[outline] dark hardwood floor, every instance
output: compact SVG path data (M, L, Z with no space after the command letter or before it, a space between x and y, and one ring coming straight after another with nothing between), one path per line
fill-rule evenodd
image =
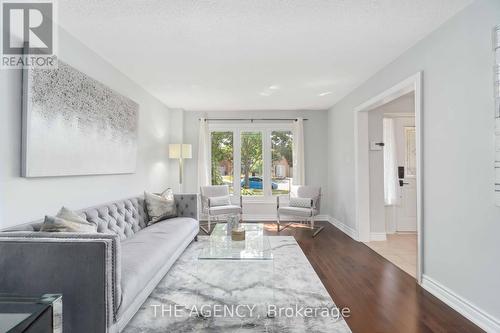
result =
M351 317L346 320L353 333L380 333L445 332L483 332L482 330L422 288L416 283L415 279L363 244L355 241L329 223L320 222L325 228L317 237L313 239L310 231L304 228L289 227L278 234L294 236L334 301L339 308L349 307L351 311ZM278 235L275 225L271 223L266 223L266 234L271 235Z

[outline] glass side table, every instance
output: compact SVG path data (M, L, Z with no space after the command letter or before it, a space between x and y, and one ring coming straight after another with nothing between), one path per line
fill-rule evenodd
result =
M34 333L62 333L62 295L58 294L46 294L39 297L33 297L5 294L0 294L0 332L4 332L15 333L19 332Z

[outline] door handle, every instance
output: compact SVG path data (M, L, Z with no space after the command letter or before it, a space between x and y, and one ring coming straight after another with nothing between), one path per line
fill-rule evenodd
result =
M400 179L399 182L400 187L403 187L405 185L410 185L410 183L406 182L404 182L404 181Z

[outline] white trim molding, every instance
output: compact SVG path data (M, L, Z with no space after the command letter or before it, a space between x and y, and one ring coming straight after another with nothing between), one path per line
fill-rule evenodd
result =
M394 232L399 233L404 233L413 234L417 234L417 229L416 231L415 227L408 227L398 226L398 230Z
M372 241L386 241L387 239L386 233L384 232L370 232L369 240Z
M429 292L452 308L487 332L500 332L500 319L494 317L454 292L435 280L425 275L422 276L422 287Z
M330 215L329 218L329 223L339 229L354 240L358 242L358 234L357 230L332 217Z
M355 151L354 156L355 182L355 204L356 226L358 236L360 241L365 242L371 240L370 229L370 220L369 169L368 112L408 93L414 90L415 98L414 104L415 110L416 142L417 174L416 178L417 194L417 254L417 269L416 280L421 283L423 260L423 236L422 232L423 218L423 159L422 142L423 124L422 120L423 114L422 92L423 88L423 72L417 72L417 73L389 88L358 106L354 108L353 112L354 122L354 147Z

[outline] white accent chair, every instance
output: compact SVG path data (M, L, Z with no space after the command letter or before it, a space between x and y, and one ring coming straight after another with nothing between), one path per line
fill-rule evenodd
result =
M241 222L242 208L242 196L230 195L229 188L227 185L213 185L211 186L204 186L200 187L202 212L208 216L208 223L206 224L200 225L200 227L205 233L210 234L211 230L211 223L212 219L216 219L218 222L220 217L226 217L229 215L238 215ZM219 197L229 196L231 204L214 206L211 203L210 198ZM209 229L204 229L206 225Z
M288 224L284 226L281 223L281 217L283 216L292 217L302 223L308 223L313 233L312 237L314 237L322 231L324 227L322 226L315 226L315 217L320 213L321 193L321 187L311 186L293 186L288 196L288 201L285 202L277 195L277 223L278 233L293 224L294 222ZM306 198L310 199L310 204L299 207L294 207L290 206L290 198L300 198L304 199Z

